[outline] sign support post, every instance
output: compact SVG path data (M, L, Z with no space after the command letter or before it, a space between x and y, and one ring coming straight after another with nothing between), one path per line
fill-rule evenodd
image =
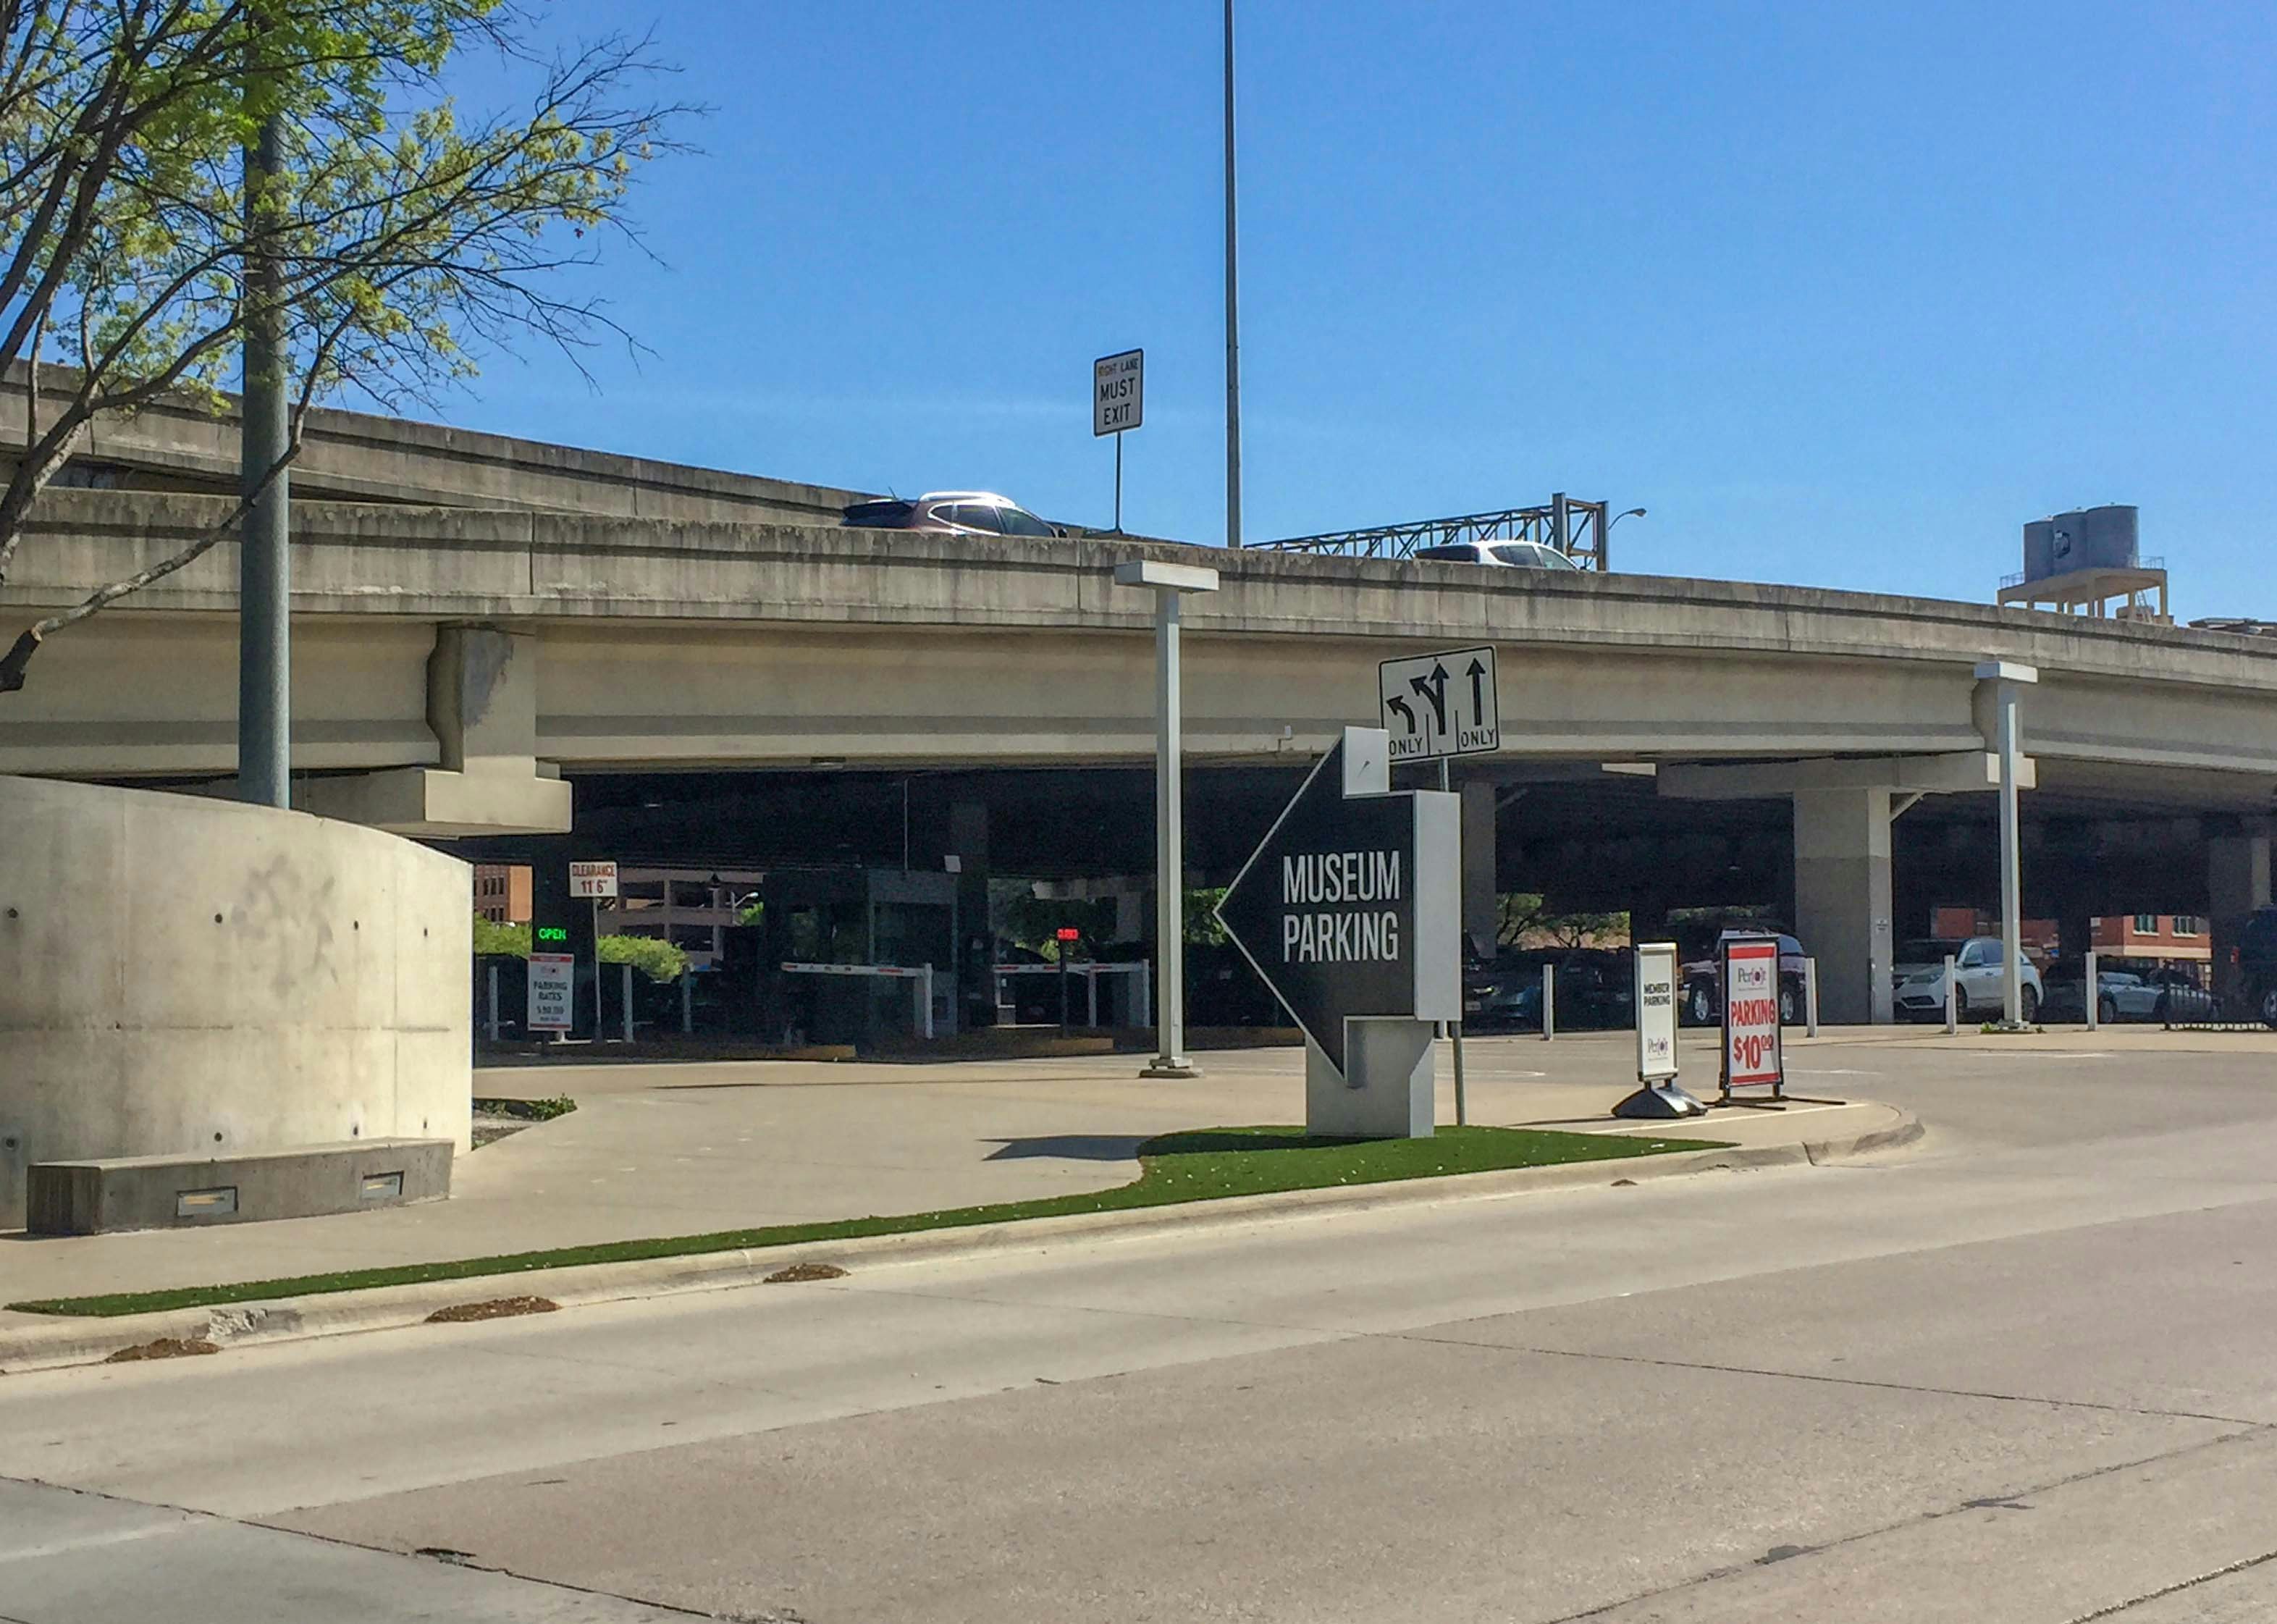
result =
M605 1041L604 1013L604 983L599 950L601 936L598 918L601 899L619 896L618 865L614 861L576 860L570 863L570 896L590 899L594 958L593 975L593 1037L596 1043Z
M1151 588L1156 597L1156 885L1157 899L1156 983L1158 1053L1139 1074L1147 1078L1192 1078L1200 1071L1184 1053L1182 771L1181 599L1184 593L1216 591L1219 578L1213 568L1135 559L1114 567L1116 584Z
M1454 1088L1455 1121L1458 1127L1468 1125L1462 1021L1458 1019L1446 1023L1446 1030L1451 1040ZM1451 794L1451 766L1449 758L1442 757L1438 761L1439 791Z
M1143 424L1143 348L1098 358L1093 364L1093 438L1111 433L1115 439L1115 533L1122 534L1123 436Z

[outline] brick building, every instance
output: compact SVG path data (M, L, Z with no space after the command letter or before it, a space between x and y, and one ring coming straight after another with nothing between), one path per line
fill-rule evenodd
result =
M481 864L474 866L474 913L484 919L498 924L528 924L532 918L532 870L526 865Z

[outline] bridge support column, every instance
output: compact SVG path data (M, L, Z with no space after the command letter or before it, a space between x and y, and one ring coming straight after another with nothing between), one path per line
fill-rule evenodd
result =
M1891 790L1881 786L1793 791L1795 932L1819 964L1820 1018L1830 1024L1888 1023L1892 1018L1893 932L1891 871Z
M2249 820L2243 834L2215 836L2208 841L2208 924L2212 957L2212 984L2217 993L2228 995L2238 982L2237 967L2230 961L2243 925L2254 910L2272 901L2271 842L2266 823Z
M1499 896L1497 887L1496 805L1497 786L1490 781L1469 780L1460 782L1460 925L1466 941L1490 947L1496 942L1499 924Z

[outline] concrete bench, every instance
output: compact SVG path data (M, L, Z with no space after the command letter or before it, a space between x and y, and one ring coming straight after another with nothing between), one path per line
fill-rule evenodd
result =
M155 1155L34 1163L27 1175L27 1229L34 1235L58 1236L318 1216L444 1199L449 1194L454 1142L440 1139L375 1139L318 1144L225 1156Z

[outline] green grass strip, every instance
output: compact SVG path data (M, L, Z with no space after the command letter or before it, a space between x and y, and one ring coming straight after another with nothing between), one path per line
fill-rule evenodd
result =
M184 1288L24 1301L6 1305L14 1311L61 1315L110 1316L550 1269L990 1224L1032 1218L1125 1210L1239 1196L1727 1147L1713 1141L1491 1127L1441 1128L1432 1139L1353 1141L1310 1138L1296 1128L1261 1126L1185 1132L1157 1137L1139 1145L1140 1178L1105 1191L892 1216L777 1225L689 1236L655 1238L483 1257Z

